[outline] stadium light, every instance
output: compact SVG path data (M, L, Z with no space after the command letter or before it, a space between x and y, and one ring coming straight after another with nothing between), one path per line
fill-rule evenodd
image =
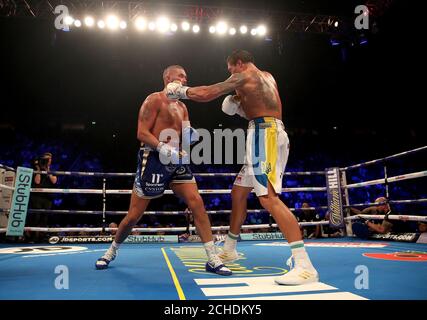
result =
M92 27L95 23L94 18L90 16L86 16L88 17L85 17L84 22L87 27Z
M100 29L104 29L105 27L105 22L103 20L99 20L97 24Z
M142 17L138 17L135 21L135 25L137 29L141 31L144 30L145 30L147 24L145 19Z
M188 31L190 29L190 25L187 21L183 21L185 22L182 22L181 26L184 31Z
M192 30L194 33L198 33L200 30L200 29L199 25L193 25Z
M226 33L228 28L226 23L222 21L218 22L218 23L216 27L218 33L220 34L224 34Z

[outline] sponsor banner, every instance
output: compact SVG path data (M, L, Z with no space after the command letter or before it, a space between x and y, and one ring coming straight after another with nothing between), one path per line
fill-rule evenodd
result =
M9 215L7 231L6 236L21 236L23 235L27 212L31 186L33 171L33 169L29 168L22 167L18 167L16 175L15 189L13 193L12 200L11 210Z
M282 233L278 232L273 232L275 233L244 233L240 234L240 238L242 241L263 240L275 240L284 239L284 237Z
M407 242L415 242L419 239L419 234L417 233L387 233L385 234L373 234L369 236L369 240L370 239L389 240Z
M38 254L57 253L74 252L87 250L87 248L86 247L68 246L30 246L26 247L14 247L4 248L0 249L0 254Z
M305 241L304 246L309 247L325 247L332 248L330 247L345 248L383 248L388 246L388 244L384 243L373 243L351 242L306 242ZM270 243L260 243L254 245L261 246L289 246L289 244L284 242L274 242Z
M114 236L65 236L61 237L57 236L53 236L49 238L49 242L50 244L63 243L110 243L114 240Z
M64 243L110 243L114 240L114 236L64 236L62 237L54 236L49 239L49 244ZM123 243L177 243L179 238L175 235L130 235Z
M179 242L202 242L200 236L196 235L191 235L187 237L180 236L179 238ZM216 242L221 242L225 241L227 235L225 234L214 234L213 237L213 241Z
M176 235L131 235L127 237L127 239L123 242L126 243L178 243L178 236Z
M330 227L335 228L343 228L344 226L343 210L342 203L342 199L341 184L339 168L330 168L326 170L327 192L328 206L330 221Z

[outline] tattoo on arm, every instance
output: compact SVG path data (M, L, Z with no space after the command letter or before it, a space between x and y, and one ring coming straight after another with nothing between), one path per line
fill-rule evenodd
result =
M208 86L196 87L191 88L187 91L187 95L191 100L206 102L218 98L218 97L231 92L235 90L241 86L245 83L247 78L242 73L238 73L232 75L225 81Z
M150 117L152 113L149 107L147 107L147 106L143 109L142 114L141 116L142 120L146 120L150 119Z
M218 83L212 86L216 86L220 93L220 95L226 94L235 90L243 84L245 80L245 77L240 73L236 73L231 76L226 80L223 82Z

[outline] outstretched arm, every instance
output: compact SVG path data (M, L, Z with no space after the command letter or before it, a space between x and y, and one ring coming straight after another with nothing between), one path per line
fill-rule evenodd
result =
M201 86L189 88L187 91L187 97L192 100L199 102L208 102L228 93L232 92L241 86L246 82L247 78L245 74L241 73L235 73L226 80L222 82L207 86Z
M190 99L194 101L201 102L208 102L217 98L223 95L231 92L237 89L247 82L247 75L243 73L237 73L232 75L226 80L222 82L207 86L201 86L188 88L181 85L177 83L169 83L166 88L167 90L167 96L172 99Z

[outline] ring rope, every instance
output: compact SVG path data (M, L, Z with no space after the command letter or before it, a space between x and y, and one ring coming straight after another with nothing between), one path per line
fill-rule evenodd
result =
M1 188L14 191L15 189L16 188L7 185L1 184L0 183L0 188Z
M401 175L396 176L387 178L388 183L406 180L418 178L427 176L427 170L423 171L418 172ZM386 179L375 179L377 180L372 180L359 183L349 184L346 186L344 186L344 188L349 189L362 187L371 185L384 184Z
M13 168L2 164L0 164L0 168L2 168L9 171L15 171L17 170Z
M96 210L73 210L51 209L29 209L29 213L39 213L62 214L84 214L103 215L104 211ZM145 211L143 215L177 215L186 214L186 211ZM208 210L206 214L228 214L232 212L232 210ZM108 215L124 215L128 213L128 211L105 211L105 214ZM264 213L268 211L264 209L250 209L245 212L250 213ZM327 206L323 206L319 207L311 207L305 209L309 210L327 209ZM288 208L292 211L299 211L302 209L292 208ZM4 209L0 209L0 212L10 212L10 210Z
M427 202L427 198L420 198L422 199L404 200L391 200L386 202L370 203L363 203L347 205L343 205L344 208L353 207L375 206L380 206L388 203L389 204L396 204L415 203L422 203Z
M421 216L401 215L389 215L387 219L391 220L412 221L427 222L427 216ZM356 220L360 218L371 220L383 220L385 216L386 215L370 215L361 214L353 216L344 218L346 220Z
M72 189L50 188L31 188L31 192L38 193L56 193L79 194L102 194L104 190L100 189ZM304 191L311 192L319 192L326 191L326 187L302 187L300 188L282 188L282 192L300 192ZM202 189L197 191L201 194L227 194L231 193L231 189ZM106 194L131 194L132 190L122 189L112 189L110 190L106 190ZM164 194L174 194L172 190L165 190ZM253 194L255 191L252 191Z
M88 232L100 232L104 230L107 232L117 230L117 228L103 228L99 227L93 228L57 228L35 227L25 227L24 230L27 231L50 232L77 232L81 231ZM133 228L132 231L145 232L156 232L163 231L167 232L186 231L188 227L176 227L170 228ZM413 216L391 215L387 218L391 220L412 221L427 222L427 216ZM348 222L361 218L373 220L383 220L386 215L356 215L354 216L343 218ZM278 228L277 224L261 224L255 225L243 225L242 229L274 228ZM329 221L323 220L325 221L309 222L303 222L297 223L301 226L306 226L329 225ZM213 226L210 230L216 231L220 230L221 231L229 230L229 226ZM0 233L6 232L7 228L0 228ZM195 231L196 227L190 227L190 231Z
M388 160L404 156L410 154L425 150L427 149L427 145L422 147L403 152L382 158L365 162L341 168L339 169L345 171L352 169L358 168L374 164Z
M108 232L117 230L119 228L103 228L99 227L93 228L82 228L80 227L62 228L32 227L25 227L24 230L27 231L50 232L77 232L81 231L86 232L101 232L103 229ZM168 232L183 231L187 231L187 227L170 227L166 228L133 228L132 231L145 232L156 232L163 231ZM243 225L241 229L248 229L271 228L269 227L278 228L277 224L262 224L258 225ZM304 226L329 225L329 221L320 221L318 222L302 222L298 225ZM229 226L212 226L210 230L217 231L224 231L229 230ZM0 233L6 232L7 228L0 228ZM189 230L192 231L196 231L196 227L190 227Z

